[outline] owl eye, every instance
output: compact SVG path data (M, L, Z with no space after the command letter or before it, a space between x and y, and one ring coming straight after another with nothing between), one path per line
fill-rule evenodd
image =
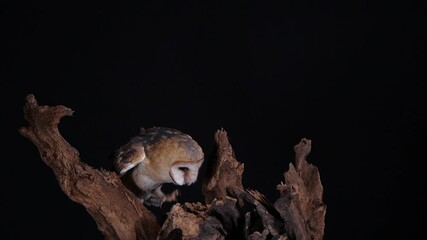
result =
M189 168L187 167L179 167L178 169L181 171L185 172L189 170Z

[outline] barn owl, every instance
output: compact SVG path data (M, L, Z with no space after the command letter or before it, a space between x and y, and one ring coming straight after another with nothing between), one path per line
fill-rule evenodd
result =
M139 135L131 138L129 142L119 148L116 152L114 163L115 169L118 173L126 186L139 197L144 204L159 207L165 202L175 201L178 194L178 189L169 194L162 193L161 186L166 183L172 183L179 186L186 185L190 185L197 180L199 170L204 160L204 154L200 146L190 136L175 129L162 127L154 127L146 130L142 128Z

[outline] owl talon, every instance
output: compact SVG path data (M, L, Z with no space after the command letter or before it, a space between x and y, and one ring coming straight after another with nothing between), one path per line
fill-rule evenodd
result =
M165 201L169 202L176 201L177 197L180 195L180 191L177 189L171 193L166 195L165 197Z
M142 197L144 198L141 201L146 204L144 205L151 206L161 207L165 202L172 202L177 200L177 196L181 195L180 194L179 190L177 189L172 192L168 194L163 193L161 190L161 186L159 186L149 194Z
M160 207L162 206L164 202L173 202L177 200L177 196L181 195L180 194L179 190L177 188L176 190L169 194L167 194L163 197L161 202L160 203Z

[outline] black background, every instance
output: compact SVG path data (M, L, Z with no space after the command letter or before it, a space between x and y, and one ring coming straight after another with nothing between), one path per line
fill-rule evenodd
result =
M61 3L1 4L1 37L2 41L1 98L2 141L1 162L1 215L2 239L103 239L91 217L84 208L68 199L60 189L53 173L40 159L37 149L31 142L18 134L18 128L26 125L22 112L25 95L33 93L41 105L64 105L75 110L74 116L62 119L60 129L64 138L79 150L83 161L97 168L109 168L112 152L138 132L140 127L164 126L176 128L191 135L202 147L207 155L214 153L214 131L223 128L228 132L238 160L245 163L244 186L262 191L272 202L279 196L275 189L293 156L293 147L303 136L313 140L312 152L308 159L319 168L324 189L324 201L327 205L325 239L422 239L426 222L426 178L422 166L425 160L426 136L426 108L422 102L426 99L426 37L425 8L408 1L310 1L179 1L143 1L136 5L123 3L77 4L73 2ZM179 201L203 201L199 183L184 189Z

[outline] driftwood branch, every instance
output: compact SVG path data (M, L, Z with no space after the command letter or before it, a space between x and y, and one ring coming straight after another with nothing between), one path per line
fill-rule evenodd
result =
M326 205L322 202L323 190L318 169L314 165L307 163L306 158L311 150L311 140L303 139L294 148L296 154L295 159L296 167L290 162L289 169L284 175L285 179L285 183L280 184L277 188L280 193L280 198L275 202L274 206L280 213L285 222L285 227L289 236L296 239L306 240L311 239L322 239L324 231L324 220L326 212Z
M214 199L223 200L228 196L230 197L239 198L240 193L244 190L242 183L242 176L244 169L244 165L236 160L234 152L230 143L226 132L222 130L215 133L215 140L217 147L217 158L210 163L209 169L203 183L202 188L206 204L210 204Z
M57 106L53 107L45 106L39 106L34 96L27 96L24 108L24 115L30 126L20 128L19 132L24 136L31 140L38 148L42 159L53 171L58 181L61 188L70 199L84 206L97 223L98 228L107 239L155 239L160 227L155 216L147 209L143 205L137 197L123 186L117 174L103 170L96 170L81 161L80 160L78 151L69 144L59 133L58 126L61 118L65 116L71 116L73 112L72 110L63 106Z
M288 171L284 173L285 181L277 186L281 197L272 204L258 191L244 188L242 184L243 164L237 161L225 130L218 130L215 134L215 141L217 145L217 157L211 160L203 184L203 193L206 203L178 203L173 206L162 226L157 223L156 218L139 200L136 196L123 186L118 176L112 172L94 169L81 161L77 150L64 140L58 130L58 125L62 117L72 115L72 110L63 106L39 106L33 95L28 95L24 108L24 115L30 126L19 129L20 133L29 139L38 147L42 160L53 170L62 189L69 198L84 206L97 223L99 229L107 239L274 239L323 239L326 206L322 201L323 190L318 170L314 165L307 163L306 159L311 149L311 140L303 139L295 147L295 166L291 163Z

